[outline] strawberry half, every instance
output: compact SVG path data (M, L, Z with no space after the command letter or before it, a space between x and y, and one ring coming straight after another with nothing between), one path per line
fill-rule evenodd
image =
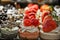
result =
M46 20L53 20L53 17L50 15L46 15L48 16L45 16L43 21L42 24L44 24Z
M24 16L24 19L29 19L29 17L28 16Z
M29 5L28 3L28 7L31 7L35 4L30 3Z
M31 26L32 24L31 25L31 20L29 19L24 19L24 23L23 21L25 27L26 26Z
M45 16L49 15L51 13L48 11L44 11L42 14L41 19L42 17L42 23L43 21Z
M27 15L23 18L26 19L32 19L37 17L33 14L29 15Z
M37 12L37 10L32 8L30 10L35 13Z
M44 24L43 25L43 31L46 32L50 32L55 29L56 29L57 25L55 21L53 20L46 20Z
M27 14L31 13L31 10L27 10L26 9L25 14Z
M36 4L32 6L33 9L38 10L38 8L39 8L37 4Z
M38 26L39 24L39 20L37 19L30 19L32 20L32 24L35 26Z
M33 19L37 17L33 14L27 16L29 16L29 19Z

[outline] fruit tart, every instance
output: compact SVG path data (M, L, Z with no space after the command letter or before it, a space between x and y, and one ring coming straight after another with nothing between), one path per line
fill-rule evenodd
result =
M57 22L57 16L53 14L57 13L56 12L50 11L46 9L45 11L44 7L42 10L44 11L41 11L41 13L42 25L40 25L41 27L40 33L42 33L40 35L41 39L46 40L58 40L59 38L59 34L60 36L59 31L59 26ZM49 5L42 5L47 7Z
M25 11L23 20L21 24L20 25L19 33L19 37L23 39L23 40L28 39L29 40L33 40L34 38L34 40L38 39L39 35L39 31L38 27L40 23L39 24L39 19L36 18L36 14L38 9L38 5L34 4L35 5L31 5L31 8L29 5L28 7Z

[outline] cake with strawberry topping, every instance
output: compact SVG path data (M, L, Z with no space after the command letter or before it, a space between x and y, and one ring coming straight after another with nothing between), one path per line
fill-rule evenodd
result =
M28 40L32 39L30 40L34 39L38 39L39 35L39 31L38 27L40 23L39 24L39 19L36 18L36 14L38 9L38 5L36 4L31 5L33 4L29 4L28 7L25 8L25 11L23 20L21 24L20 23L19 35L22 39L28 39Z
M40 26L42 26L40 31L41 35L40 34L41 39L46 40L58 40L59 38L60 33L59 35L59 30L58 27L59 29L58 25L59 26L56 20L54 19L57 18L52 15L54 14L52 10L51 12L52 8L49 7L51 6L47 5L42 5L40 9L41 13L42 25Z

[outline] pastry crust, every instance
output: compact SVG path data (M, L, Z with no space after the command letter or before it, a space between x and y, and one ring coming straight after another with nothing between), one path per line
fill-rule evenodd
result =
M27 39L38 39L39 35L39 31L31 33L26 31L25 32L19 31L19 36L24 39L26 38Z

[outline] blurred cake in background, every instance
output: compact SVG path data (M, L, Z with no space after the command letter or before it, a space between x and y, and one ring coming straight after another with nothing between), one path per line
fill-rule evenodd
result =
M46 40L59 40L60 39L59 36L60 36L59 32L59 28L60 28L57 22L57 15L54 15L57 13L55 12L52 10L51 11L52 7L51 6L44 4L46 5L41 6L40 10L41 12L42 25L40 26L42 26L40 31L41 35L40 34L41 39Z
M7 38L12 39L17 37L18 33L18 31L19 27L18 27L22 21L23 19L23 12L22 11L23 9L18 8L18 9L12 5L10 4L6 5L0 5L0 16L1 28L0 27L1 31L1 36L2 38L6 38L7 40ZM19 4L19 6L20 6L20 5Z
M9 22L10 23L6 22L8 23L6 24L1 25L1 38L3 38L7 39L7 38L11 39L16 38L18 33L18 28L19 30L18 26L15 25L15 23Z

